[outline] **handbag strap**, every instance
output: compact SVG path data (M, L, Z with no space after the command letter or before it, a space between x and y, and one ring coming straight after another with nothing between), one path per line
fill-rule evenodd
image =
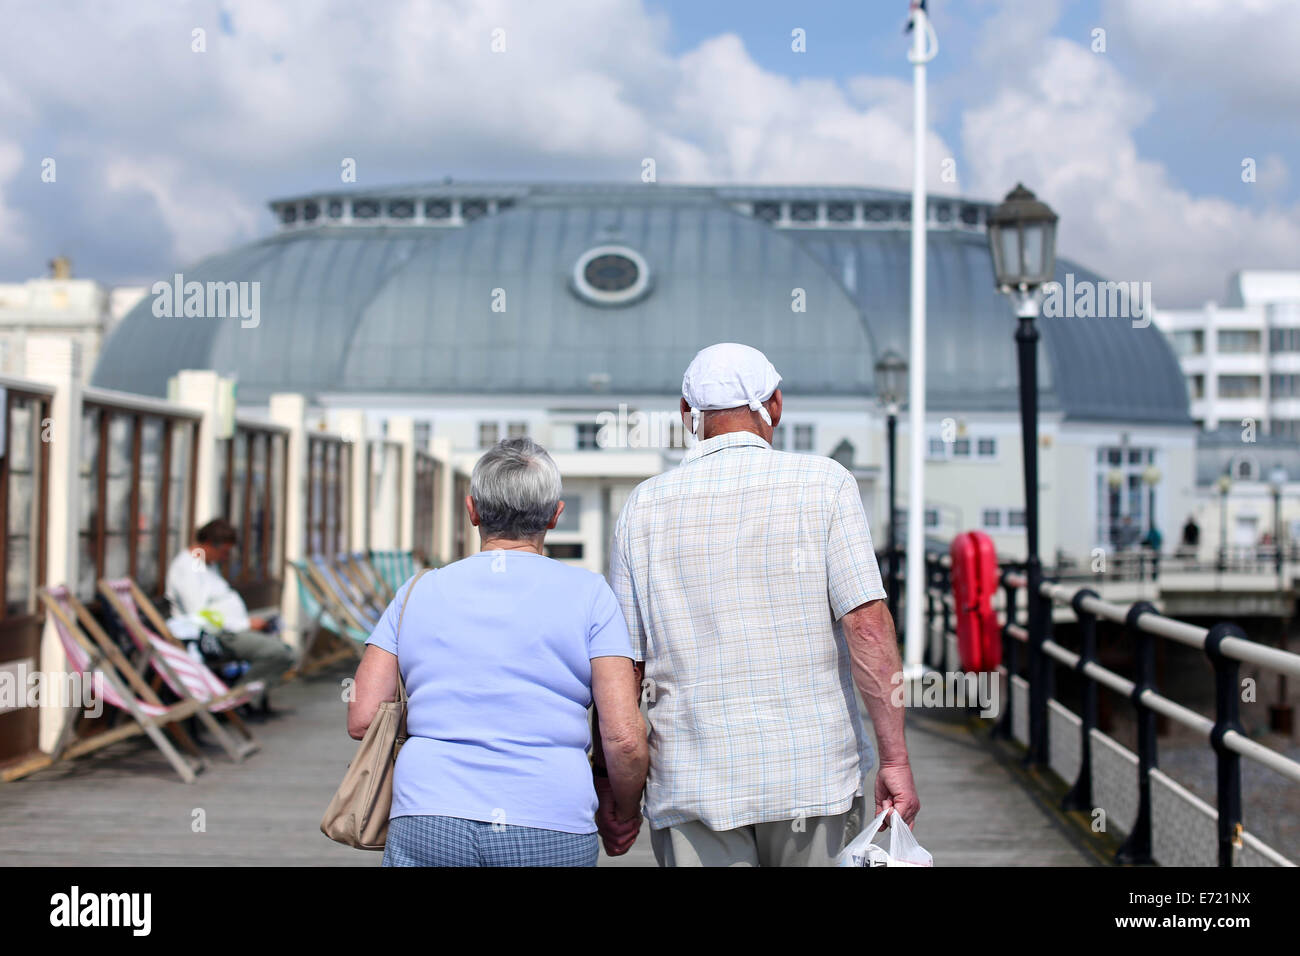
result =
M405 611L413 592L421 579L431 568L426 567L421 569L416 575L405 595L399 613L399 618L397 626L397 637L400 651L400 634ZM408 698L401 671L399 657L398 678L398 701L405 703Z

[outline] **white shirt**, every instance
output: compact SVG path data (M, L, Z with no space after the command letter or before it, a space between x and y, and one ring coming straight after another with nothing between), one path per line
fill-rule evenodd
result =
M250 630L249 614L242 598L221 575L215 566L207 564L193 551L188 550L177 554L168 567L165 593L172 606L173 615L184 617L201 626L207 624L210 630L212 625L197 616L206 610L222 630L236 633Z

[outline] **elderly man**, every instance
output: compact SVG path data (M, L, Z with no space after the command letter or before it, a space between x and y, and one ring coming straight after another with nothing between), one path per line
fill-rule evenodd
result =
M218 567L228 560L237 542L237 532L229 522L219 518L210 521L197 530L191 549L177 554L169 566L166 576L166 594L174 616L184 622L197 637L199 629L218 632L217 641L222 651L232 659L248 661L249 666L239 680L240 684L263 683L262 713L269 713L269 691L294 662L293 651L271 631L272 621L250 615L242 598L221 575Z
M770 440L783 412L780 377L761 352L744 345L721 344L700 351L684 374L682 420L699 441L679 467L638 485L618 518L611 560L612 585L627 619L634 652L642 664L650 728L650 765L645 811L657 860L662 866L831 865L860 820L864 776L873 760L854 694L855 682L874 724L880 758L875 789L876 810L896 808L910 825L919 808L905 743L902 710L889 701L902 665L856 480L829 457L773 451ZM620 823L609 813L598 814L614 843L627 842Z

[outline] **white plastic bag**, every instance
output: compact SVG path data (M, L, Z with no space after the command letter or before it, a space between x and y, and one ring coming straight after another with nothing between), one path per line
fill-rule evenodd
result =
M883 811L842 851L837 860L837 865L841 867L895 866L900 867L933 867L933 857L917 841L897 810ZM872 842L890 812L889 850Z

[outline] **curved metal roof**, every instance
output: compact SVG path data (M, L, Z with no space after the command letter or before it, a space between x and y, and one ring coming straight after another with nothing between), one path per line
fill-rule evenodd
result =
M261 401L274 391L336 394L349 392L574 394L593 391L593 375L612 393L677 393L683 370L697 349L719 341L742 341L766 351L792 394L859 396L871 393L874 358L889 347L908 354L909 234L906 229L780 229L732 210L733 188L592 188L580 190L535 188L510 209L461 227L324 225L284 232L202 261L183 272L185 281L260 282L260 324L244 329L237 318L155 318L148 296L120 322L102 352L92 380L99 386L163 395L168 377L185 368L210 368L238 378L240 401ZM1016 408L1014 317L1009 302L994 290L988 250L980 233L936 230L929 237L927 366L931 407L994 410ZM1125 319L1043 319L1040 376L1043 404L1078 419L1189 423L1185 385L1173 352L1156 328L1136 329ZM650 264L653 290L637 303L613 309L590 304L570 289L574 261L590 247L605 244L630 245ZM1097 277L1063 261L1057 271L1081 279ZM795 289L802 289L806 311L793 311Z

